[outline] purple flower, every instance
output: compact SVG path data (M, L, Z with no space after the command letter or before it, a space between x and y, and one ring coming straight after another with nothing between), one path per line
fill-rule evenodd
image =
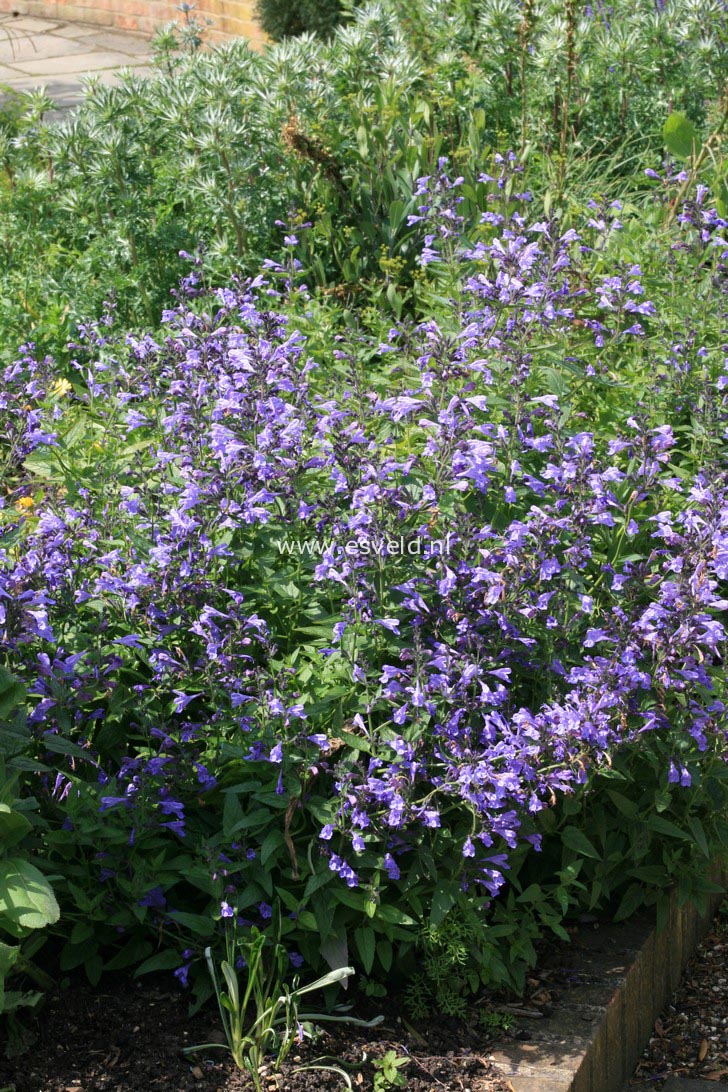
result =
M138 905L140 906L152 908L159 911L165 910L167 906L167 900L162 887L158 885L146 892L147 893L138 900Z
M384 857L383 864L387 872L388 876L391 880L398 880L401 874L398 865L391 854L387 853Z
M187 988L190 968L192 963L185 963L174 971L174 975L179 981L183 988Z

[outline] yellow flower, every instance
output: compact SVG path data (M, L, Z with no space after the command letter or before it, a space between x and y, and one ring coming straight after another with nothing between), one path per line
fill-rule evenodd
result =
M15 505L16 510L20 512L27 511L34 507L34 501L32 497L25 496L18 499Z
M61 397L72 390L72 385L67 379L63 378L56 381L51 388L52 393L58 397Z

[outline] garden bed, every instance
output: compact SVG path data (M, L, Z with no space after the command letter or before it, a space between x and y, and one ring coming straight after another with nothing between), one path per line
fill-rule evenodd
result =
M37 1022L37 1040L29 1053L17 1059L0 1061L0 1088L23 1092L240 1092L253 1086L223 1052L203 1052L190 1061L181 1052L195 1042L221 1041L214 1008L188 1018L185 997L163 980L148 984L121 977L96 990L81 981L53 994ZM393 1007L383 1025L371 1032L348 1029L323 1034L319 1042L292 1053L303 1065L325 1055L348 1071L353 1087L360 1092L372 1089L375 1070L370 1063L391 1051L410 1060L405 1069L408 1092L455 1090L478 1092L507 1092L508 1084L484 1055L488 1043L483 1031L452 1020L438 1019L405 1027ZM345 1083L340 1075L320 1070L296 1073L299 1063L291 1060L267 1086L293 1092L315 1092L319 1089L343 1090Z
M238 43L199 53L198 35L168 33L158 44L159 79L92 91L67 129L47 126L42 94L0 115L0 220L5 272L0 315L0 1004L11 1034L36 1025L37 1044L5 1077L18 1090L241 1087L220 1046L222 1030L238 1068L286 1058L281 1087L440 1088L483 1090L493 1074L483 1056L504 998L519 995L533 1022L500 1067L530 1092L549 1014L533 1015L539 996L567 994L573 1024L556 1032L543 1080L569 1091L620 1089L696 938L695 918L674 909L716 895L705 871L728 851L728 597L728 362L725 355L728 191L720 150L728 125L726 52L705 65L706 20L681 0L656 13L651 0L619 1L610 15L571 3L511 4L500 46L500 5L382 0L326 40L298 39L257 55ZM608 921L633 938L591 968L548 970L538 951L568 943L574 924ZM352 1021L296 1055L296 1028L339 1019L353 994L371 1000L357 1014L385 1016L375 1034ZM624 924L676 892L669 927L658 937ZM626 1023L621 989L638 984L640 1018ZM293 1072L324 1052L349 1069ZM597 1044L588 1080L575 1044ZM628 69L621 27L641 46ZM707 29L721 41L726 21L716 8ZM209 1043L193 1062L180 1051L197 1040Z

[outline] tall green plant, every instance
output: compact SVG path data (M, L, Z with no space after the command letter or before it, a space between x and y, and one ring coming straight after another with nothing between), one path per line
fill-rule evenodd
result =
M0 665L0 1016L13 1020L19 1009L35 1007L43 994L36 990L7 988L8 978L21 973L46 989L52 983L47 975L30 961L44 941L38 932L59 920L60 912L52 887L35 863L28 846L33 825L29 817L35 802L18 796L19 769L16 757L28 744L22 721L27 692L21 682ZM17 1025L13 1023L7 1049L12 1049L18 1037Z
M185 1053L192 1054L211 1049L227 1049L238 1068L248 1071L258 1091L262 1088L260 1072L266 1055L272 1053L276 1072L286 1059L297 1037L312 1034L311 1021L338 1021L371 1028L382 1022L383 1016L370 1021L356 1020L343 1010L327 1013L301 1012L301 1001L304 996L346 982L355 972L353 967L341 967L331 971L311 983L301 986L297 977L291 988L284 983L284 970L288 961L286 949L278 939L271 944L265 934L254 927L246 937L239 934L236 915L233 911L231 928L226 932L227 958L220 962L219 973L210 947L205 948L205 959L213 985L226 1041L225 1045L212 1043L186 1048ZM346 1078L346 1074L335 1067L314 1065L301 1068L334 1069ZM232 910L224 903L225 912Z

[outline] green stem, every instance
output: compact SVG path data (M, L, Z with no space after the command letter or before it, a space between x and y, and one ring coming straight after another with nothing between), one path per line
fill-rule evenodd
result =
M718 126L708 138L694 162L687 179L683 183L675 199L667 219L668 226L672 223L690 186L694 183L700 169L713 147L719 140L728 122L728 92L725 98L723 116Z

